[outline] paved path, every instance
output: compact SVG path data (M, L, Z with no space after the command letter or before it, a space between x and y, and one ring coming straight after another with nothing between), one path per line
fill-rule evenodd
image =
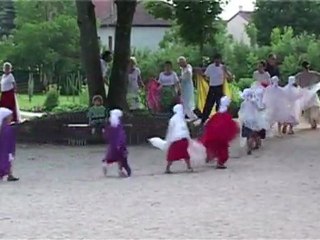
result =
M100 161L104 153L104 147L89 147L75 148L52 146L19 146L15 172L23 179L17 183L0 182L0 239L87 239L128 238L177 239L196 238L253 239L262 238L293 239L320 238L320 132L301 131L295 136L282 139L276 138L265 143L264 149L249 157L241 154L237 143L232 148L229 168L223 172L208 166L198 167L196 173L190 174L181 173L168 176L163 174L164 164L162 153L147 146L130 148L130 160L135 175L130 179L119 179L115 177L116 169L110 169L110 178L101 177ZM184 165L177 163L173 168L177 171L184 171Z

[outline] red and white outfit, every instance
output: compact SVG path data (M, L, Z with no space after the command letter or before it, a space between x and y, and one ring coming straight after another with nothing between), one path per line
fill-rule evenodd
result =
M210 158L215 157L218 161L218 166L222 166L226 163L229 158L229 143L236 137L239 132L239 127L237 123L233 120L231 115L227 111L230 101L226 96L221 99L221 104L219 110L219 112L212 116L208 121L205 126L204 132L200 140L202 144L206 147L208 156Z
M15 81L14 77L11 72L8 74L3 74L2 78L1 79L1 92L0 107L6 108L11 110L13 113L13 121L16 122L20 122L20 118L19 109L17 101L15 94Z
M181 104L177 104L173 109L175 115L169 120L169 124L167 132L166 141L168 147L167 154L167 161L170 162L182 160L190 160L190 156L188 151L190 136L189 130L186 123L184 113L183 107Z

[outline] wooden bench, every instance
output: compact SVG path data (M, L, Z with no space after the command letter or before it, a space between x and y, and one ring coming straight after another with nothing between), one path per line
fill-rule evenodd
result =
M99 135L99 133L93 136L91 132L92 127L88 124L66 124L65 127L66 127L67 139L68 145L75 146L83 146L87 145L88 141L94 139L102 142L105 140L104 139L101 132ZM134 126L131 124L124 124L125 129L131 128ZM127 134L129 135L128 138L131 134Z

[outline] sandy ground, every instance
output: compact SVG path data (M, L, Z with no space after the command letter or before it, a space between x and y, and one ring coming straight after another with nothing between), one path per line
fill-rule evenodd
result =
M17 175L21 177L21 181L16 183L0 182L0 239L105 239L116 238L131 239L135 238L170 239L202 238L247 239L267 238L288 239L320 238L320 149L319 145L320 131L311 132L304 130L294 136L281 139L276 138L266 142L263 150L249 157L242 154L239 150L239 142L235 143L231 150L231 157L228 170L216 170L211 166L204 166L197 168L195 173L189 174L183 172L185 165L177 162L173 170L181 172L170 176L162 174L164 168L163 153L148 146L130 148L130 160L135 175L129 179L116 179L116 168L110 169L110 177L104 179L100 167L100 160L104 153L104 147L79 147L75 148L55 146L19 146L17 160L15 166Z

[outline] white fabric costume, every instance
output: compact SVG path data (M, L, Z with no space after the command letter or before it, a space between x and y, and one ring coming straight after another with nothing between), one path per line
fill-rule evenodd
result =
M169 121L169 124L165 140L158 137L148 139L151 144L155 147L161 150L166 152L171 143L178 141L185 138L189 139L188 153L189 153L191 161L193 165L199 165L199 163L204 163L206 158L206 150L204 146L196 140L192 140L190 136L189 130L185 119L183 107L181 104L176 104L173 109L174 114Z
M270 126L271 126L275 123L286 123L289 117L290 113L290 102L285 93L284 89L278 85L279 79L276 75L271 80L271 85L266 88L263 99L263 103L265 104L268 118L270 122Z
M300 121L300 118L302 111L303 94L303 92L301 88L295 86L296 80L294 76L290 76L288 80L288 83L283 89L289 101L289 113L288 118L286 121L286 123L294 125L298 125Z

